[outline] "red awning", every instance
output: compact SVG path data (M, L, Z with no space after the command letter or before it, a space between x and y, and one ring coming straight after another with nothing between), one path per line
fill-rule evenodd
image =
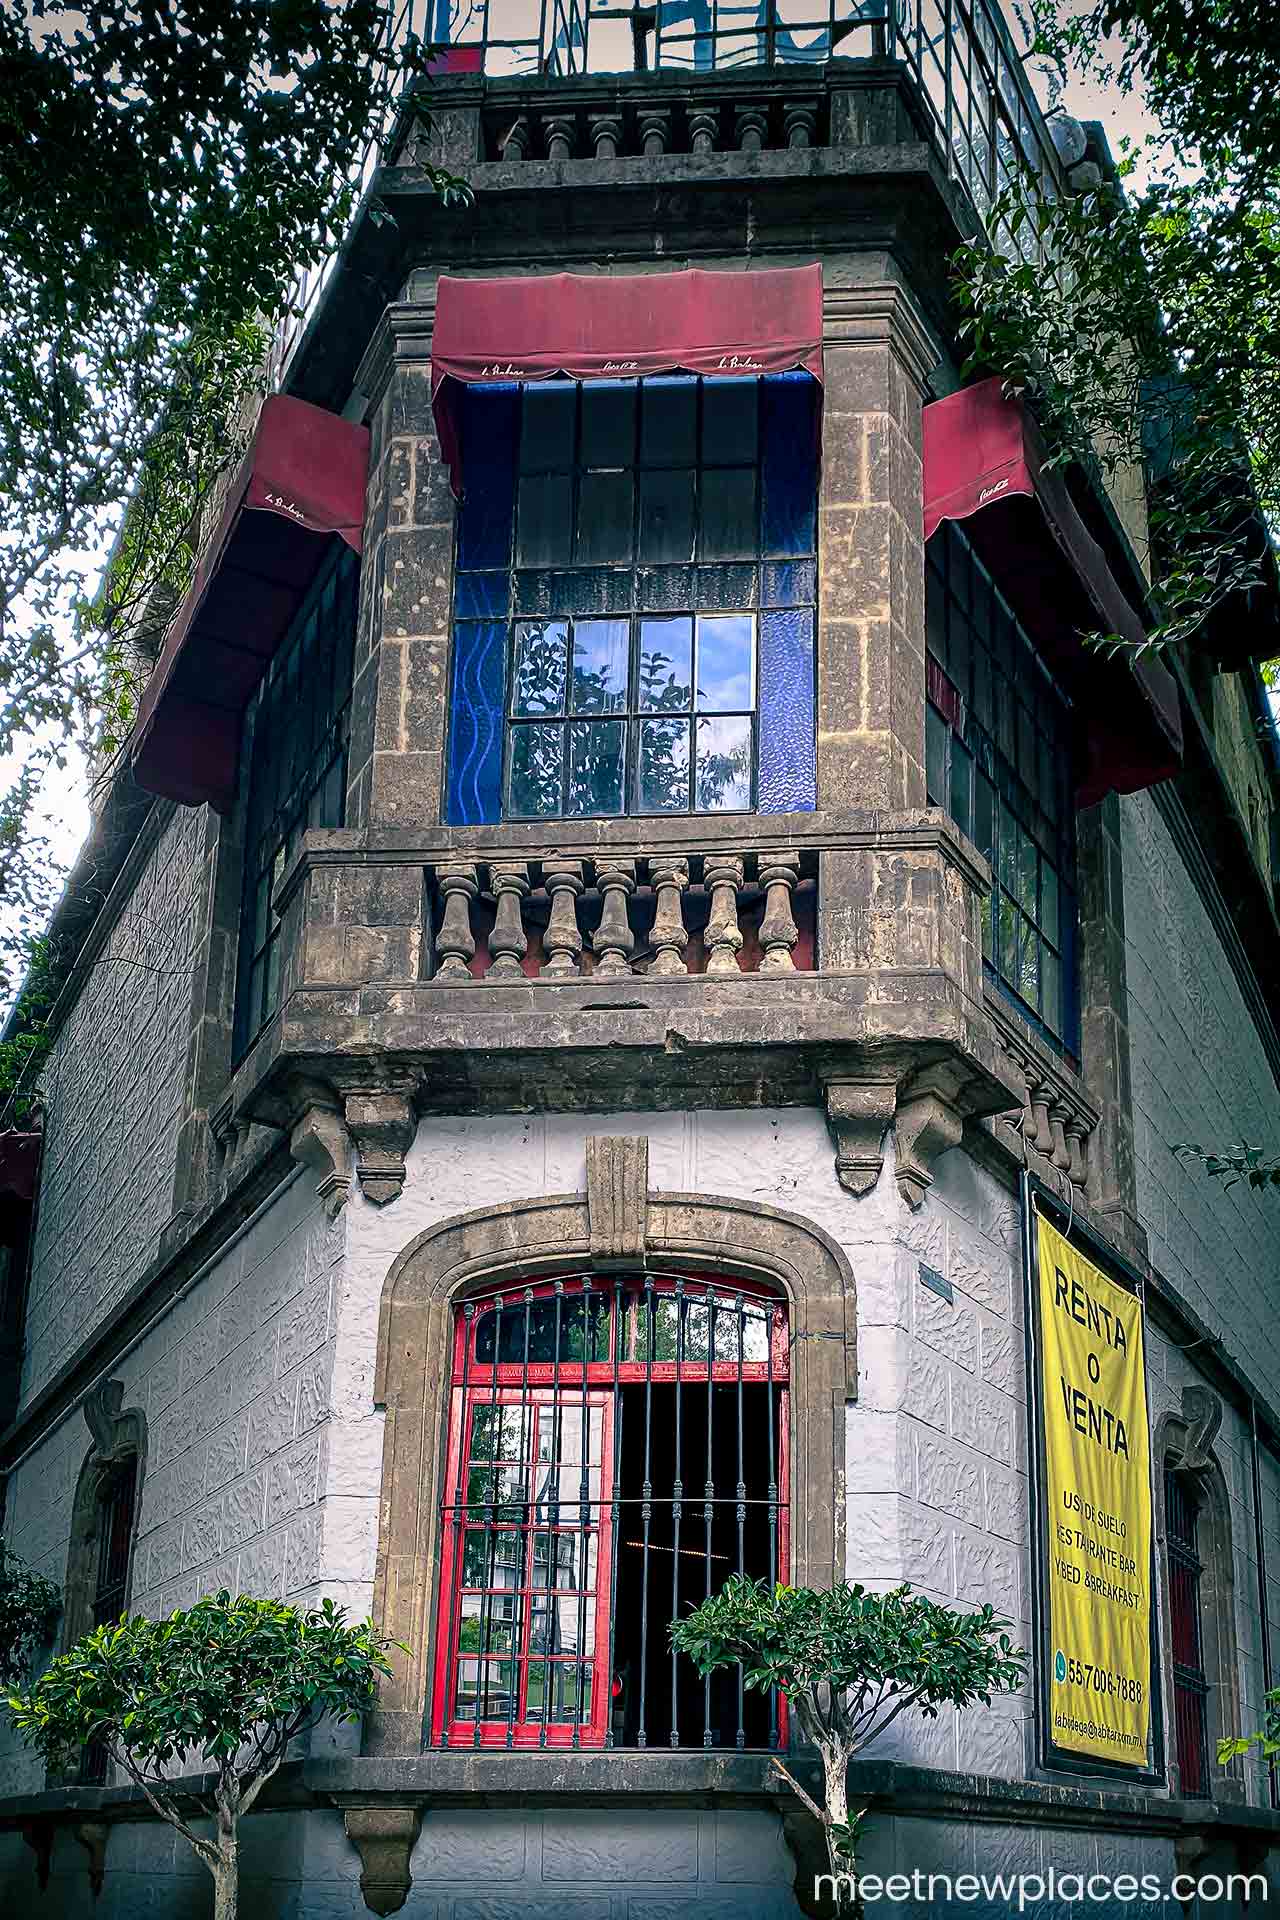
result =
M171 623L161 655L144 692L132 744L133 774L143 788L188 805L208 804L225 813L234 801L242 716L251 695L304 599L332 535L361 552L369 446L369 430L293 397L274 395L262 407L252 446L238 470L216 531L205 544L192 587Z
M753 376L802 368L822 378L822 269L814 267L717 273L696 269L627 276L553 274L494 280L440 277L432 343L433 411L455 493L461 495L461 449L453 409L460 383L530 381L562 375L577 379L635 378L666 372Z
M1072 698L1081 717L1085 761L1077 794L1079 805L1091 805L1110 791L1132 792L1172 775L1181 763L1182 737L1177 686L1167 668L1153 656L1110 662L1082 647L1080 635L1091 630L1113 633L1137 645L1146 637L1142 620L1117 582L1103 551L1086 528L1060 470L1046 465L1038 430L1020 400L1007 397L997 376L925 407L923 417L924 471L924 529L926 541L946 519L966 523L966 535Z

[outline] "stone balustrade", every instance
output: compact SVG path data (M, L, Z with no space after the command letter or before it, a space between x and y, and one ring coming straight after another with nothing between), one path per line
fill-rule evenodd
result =
M1037 1045L1024 1024L990 992L986 1000L1000 1048L1025 1092L1021 1109L997 1117L991 1124L1005 1145L1014 1132L1084 1198L1089 1174L1089 1143L1100 1116L1085 1096L1076 1075L1045 1046Z
M809 148L826 142L828 113L823 93L796 91L793 79L784 91L775 84L761 94L682 98L668 90L649 101L635 94L574 101L561 90L512 102L522 110L491 109L487 115L486 157L508 161L599 159L639 156L652 159L667 154L751 153Z
M813 972L815 966L816 856L812 851L778 850L752 853L575 858L444 860L429 865L431 910L430 977L441 985L561 982L589 977L604 980L641 975L654 979L706 974Z

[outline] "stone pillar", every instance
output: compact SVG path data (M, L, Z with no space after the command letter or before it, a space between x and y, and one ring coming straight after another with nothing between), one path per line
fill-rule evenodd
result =
M1078 815L1078 972L1081 1010L1081 1069L1090 1096L1101 1116L1089 1144L1087 1193L1092 1206L1111 1223L1125 1251L1142 1263L1147 1259L1146 1234L1139 1222L1131 1087L1126 948L1119 800L1114 794Z
M440 822L447 699L454 509L447 470L442 462L430 409L430 341L435 298L391 309L356 378L359 386L383 396L376 410L351 726L348 826L427 827Z
M926 375L938 360L913 301L888 262L868 260L887 274L878 284L829 288L824 299L825 384L820 518L818 803L824 810L916 808L925 804L924 748L925 650L921 435Z

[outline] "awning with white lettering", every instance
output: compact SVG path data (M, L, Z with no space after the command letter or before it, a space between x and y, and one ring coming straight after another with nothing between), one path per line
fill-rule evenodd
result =
M432 410L456 495L462 492L460 436L455 411L461 387L469 383L543 380L559 376L584 380L631 379L669 372L751 377L800 369L822 378L822 268L817 265L798 268L737 271L676 270L625 276L557 274L491 280L440 277L432 343Z
M334 537L361 552L370 437L368 429L291 396L272 395L263 404L252 443L231 485L216 529L205 542L193 584L169 627L165 643L141 702L131 748L134 776L144 789L188 805L208 804L225 813L234 801L243 713L275 650L288 630Z

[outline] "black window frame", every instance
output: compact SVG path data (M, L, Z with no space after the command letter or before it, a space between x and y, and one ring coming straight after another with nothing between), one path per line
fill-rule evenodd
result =
M757 806L760 729L760 574L768 559L763 532L764 410L759 382L732 376L710 382L706 376L670 374L636 380L527 382L522 388L516 453L516 494L512 525L506 707L503 719L502 818L514 822L607 818L684 817L708 813L750 815ZM616 711L576 716L569 705L575 623L626 621L628 675L625 704ZM701 708L697 703L699 621L742 617L751 621L750 702L748 706ZM622 723L623 745L620 804L615 810L569 811L571 730L575 724L604 725ZM567 624L568 665L565 698L558 714L542 716L517 713L518 651L522 626ZM699 807L696 724L746 720L749 749L746 798L741 806ZM691 622L690 693L688 704L659 709L642 706L639 698L645 623L681 619ZM641 806L641 742L644 723L664 720L688 722L687 802L682 808ZM584 490L596 479L621 473L632 476L629 556L602 560L580 558ZM513 805L512 784L517 732L538 725L561 728L560 811L527 812ZM690 475L690 551L681 557L644 558L645 475ZM704 512L705 475L752 472L754 536L731 552L706 554ZM555 478L568 480L568 540L561 558L530 565L521 553L524 482ZM645 392L674 388L694 393L690 459L645 457ZM704 453L707 384L754 396L751 457L707 458ZM631 393L631 445L609 464L584 457L584 392L605 390ZM527 459L528 397L568 390L574 394L571 458L563 465ZM614 601L614 609L537 612L519 606L530 576L589 571L613 577L600 583L602 599ZM737 580L726 576L726 587L739 586L739 596L722 591L715 604L704 604L699 589L709 568L740 569ZM694 589L685 605L662 602L676 574L687 574Z
M983 972L989 985L1020 1013L1054 1051L1078 1060L1081 1045L1077 948L1078 892L1074 790L1076 722L1070 701L962 529L945 521L926 548L926 626L930 676L926 704L926 788L929 804L943 808L992 864L993 890L983 903ZM1050 992L1046 956L1058 971L1056 1007ZM963 644L952 644L957 625L966 629ZM1023 963L1034 946L1034 971Z
M341 827L345 818L350 719L361 566L360 556L335 534L305 598L248 704L241 736L239 813L243 848L240 916L233 1031L233 1063L239 1063L278 1009L282 925L271 904L272 892L307 827ZM310 701L300 697L304 671L309 667ZM326 614L325 599L332 588L334 597Z
M97 1490L94 1509L97 1561L90 1619L94 1628L115 1623L127 1609L136 1525L139 1458L132 1452L106 1469ZM79 1783L83 1785L105 1785L111 1757L104 1742L94 1739L87 1742L81 1756Z

